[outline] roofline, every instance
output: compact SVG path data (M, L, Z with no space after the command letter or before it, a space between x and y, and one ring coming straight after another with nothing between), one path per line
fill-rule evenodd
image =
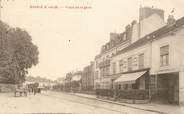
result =
M137 47L143 46L144 45L151 41L151 42L157 39L164 38L161 36L165 35L171 31L172 31L184 25L184 17L183 17L179 19L174 23L176 24L170 25L166 25L147 35L143 37L135 42L131 44L127 47L126 47L118 52L117 53L117 54L113 56L117 56L128 51L136 48ZM164 32L159 32L162 31Z

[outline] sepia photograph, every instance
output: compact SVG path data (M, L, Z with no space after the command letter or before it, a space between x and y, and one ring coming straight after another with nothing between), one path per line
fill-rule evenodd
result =
M184 114L184 12L184 0L0 0L0 114Z

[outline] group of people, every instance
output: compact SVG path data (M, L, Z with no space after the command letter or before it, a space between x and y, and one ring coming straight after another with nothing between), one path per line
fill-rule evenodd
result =
M38 88L38 84L36 83L32 83L34 84L23 84L19 85L21 84L17 85L16 85L15 90L14 94L15 92L15 97L16 97L18 93L19 95L20 96L24 96L22 95L27 96L29 92L29 94L34 93L32 94L36 95L36 93L40 93L42 91L40 90L42 89Z

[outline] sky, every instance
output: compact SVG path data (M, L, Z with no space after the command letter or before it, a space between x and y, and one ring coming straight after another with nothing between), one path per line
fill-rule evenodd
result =
M39 49L39 64L29 69L29 75L34 76L38 76L45 77L51 79L55 79L59 77L64 77L66 73L71 71L82 70L86 66L90 64L90 61L93 61L95 56L100 53L101 46L109 41L109 36L110 32L123 32L126 25L132 22L132 20L138 20L138 18L140 3L143 6L153 6L156 8L162 8L165 12L165 19L169 15L173 8L175 9L174 15L176 19L181 18L184 14L184 1L182 0L2 0L1 19L8 24L13 27L19 27L24 29L29 32L32 37L33 43L37 45ZM71 9L63 8L66 6L89 6L92 8L86 9ZM61 8L30 8L30 6L57 6Z

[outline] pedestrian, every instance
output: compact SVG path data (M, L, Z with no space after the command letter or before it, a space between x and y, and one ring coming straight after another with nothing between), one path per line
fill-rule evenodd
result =
M34 87L33 90L35 96L36 94L38 89L36 88L38 87Z

